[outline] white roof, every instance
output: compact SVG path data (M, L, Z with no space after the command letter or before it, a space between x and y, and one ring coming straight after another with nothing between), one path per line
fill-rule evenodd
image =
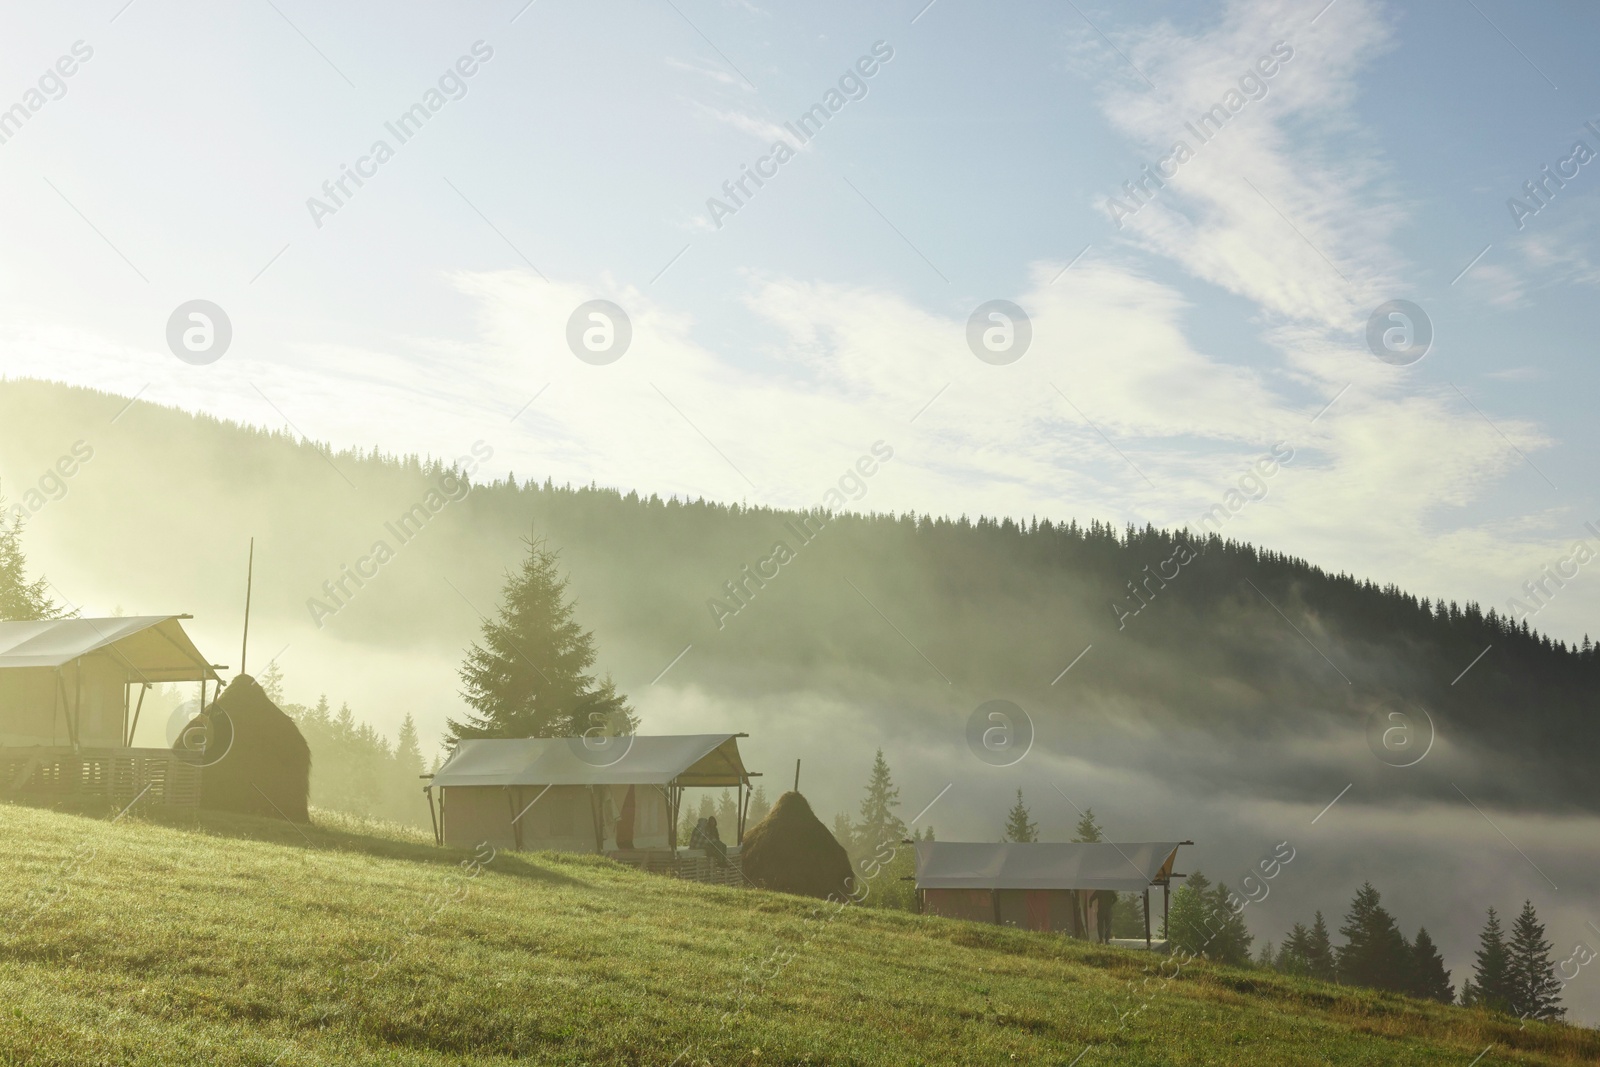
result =
M739 755L735 734L706 734L702 735L491 739L471 739L461 741L433 777L435 786L467 786L640 784L694 786L737 786L747 775Z
M130 681L160 682L214 680L218 677L185 633L178 621L189 616L141 616L0 622L0 669L56 668L88 655L104 656L126 671Z
M1179 842L1109 843L982 843L927 841L915 843L917 889L1073 889L1139 891L1169 873Z

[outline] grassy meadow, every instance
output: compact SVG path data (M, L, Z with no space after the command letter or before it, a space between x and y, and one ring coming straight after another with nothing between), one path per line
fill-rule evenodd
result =
M11 1064L271 1065L354 1064L992 1064L1431 1065L1506 1064L1591 1064L1600 1059L1600 1031L1513 1021L1447 1006L1201 963L1167 979L1148 954L881 909L834 910L800 897L692 885L634 872L592 856L444 851L413 830L319 813L314 826L205 815L197 826L97 819L11 805L0 809L0 1062Z

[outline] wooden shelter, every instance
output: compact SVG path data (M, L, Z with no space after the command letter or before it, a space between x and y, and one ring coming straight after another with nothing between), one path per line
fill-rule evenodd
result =
M678 852L677 825L685 788L720 787L738 789L737 841L742 842L754 773L744 767L736 740L747 734L705 734L701 735L490 739L461 740L427 787L437 844L468 848L485 841L496 848L617 853Z
M1149 889L1161 885L1165 913L1171 881L1178 847L1191 841L1144 843L986 843L919 841L915 843L917 892L923 913L1043 931L1057 931L1088 940L1106 941L1100 908L1103 894L1132 891L1144 894L1145 944L1151 945Z
M141 798L147 803L193 808L199 793L199 770L167 749L133 749L131 744L145 692L158 683L199 682L202 708L210 683L220 684L218 669L201 655L180 625L189 615L0 622L0 793L75 801L105 800L119 806Z

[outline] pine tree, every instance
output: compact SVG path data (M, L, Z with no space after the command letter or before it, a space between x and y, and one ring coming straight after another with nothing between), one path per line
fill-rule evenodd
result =
M852 852L855 848L856 830L848 814L840 812L835 818L832 829L833 835L840 845L848 852Z
M1264 969L1274 969L1276 959L1273 943L1269 940L1263 943L1255 960L1257 966Z
M1201 871L1195 870L1172 896L1166 922L1161 934L1169 942L1169 951L1198 955L1204 952L1210 935L1205 922L1208 912L1207 900L1211 884Z
M1510 1011L1520 1018L1551 1020L1563 1016L1566 1010L1560 1006L1562 983L1556 975L1550 956L1552 944L1545 939L1545 926L1539 923L1531 901L1525 901L1523 908L1513 925L1508 950L1508 973L1510 989Z
M1278 953L1273 962L1274 968L1283 973L1300 976L1310 975L1309 950L1310 933L1303 923L1295 923L1282 942Z
M758 784L755 788L749 802L747 813L747 818L749 825L753 826L764 818L772 808L765 794L763 786Z
M1004 840L1012 842L1029 843L1037 841L1037 826L1030 819L1028 809L1024 806L1022 790L1017 789L1017 802L1008 814Z
M1243 965L1251 962L1250 948L1253 938L1239 911L1231 905L1236 896L1228 885L1217 884L1206 901L1212 925L1209 939L1203 953L1210 959L1234 965Z
M26 577L26 561L21 545L21 535L24 525L22 509L19 505L6 514L4 497L0 495L0 621L30 621L63 618L65 613L54 604L47 591L48 581L42 577L30 583Z
M1094 818L1093 808L1089 808L1081 814L1080 819L1075 828L1073 841L1079 843L1096 843L1104 841L1103 831Z
M894 811L899 805L899 789L893 784L889 768L884 758L882 750L878 748L875 758L865 796L860 808L860 818L854 829L856 841L863 849L874 850L885 843L897 846L907 835L907 827Z
M1343 983L1399 992L1405 991L1410 985L1410 946L1401 934L1393 917L1381 906L1379 893L1369 882L1357 892L1340 933L1346 938L1346 944L1339 947L1336 956L1338 979Z
M1425 927L1420 927L1412 945L1411 986L1408 992L1417 997L1434 1000L1446 1004L1454 1003L1455 991L1449 980L1451 974L1444 966L1443 960Z
M283 675L275 660L271 661L256 679L263 691L270 700L281 707L284 702Z
M1504 939L1503 929L1495 910L1491 907L1483 930L1480 935L1480 947L1476 950L1473 979L1463 988L1463 1002L1469 1006L1482 1006L1498 1011L1509 1011L1513 995L1511 980L1509 951Z
M574 621L574 604L565 597L566 582L557 569L558 555L541 540L531 540L520 573L508 575L498 619L483 622L481 644L475 643L460 671L463 698L476 711L465 722L449 721L449 740L492 737L498 738L579 736L597 727L606 736L630 732L636 724L625 698L617 694L609 678L598 683L588 672L597 658L592 635Z
M1315 912L1313 925L1307 937L1305 952L1305 957L1308 975L1315 979L1330 982L1337 981L1337 968L1335 951L1331 943L1330 933L1322 914L1319 910Z
M720 831L725 834L736 835L737 819L737 806L733 796L728 790L724 788L717 802L716 816Z

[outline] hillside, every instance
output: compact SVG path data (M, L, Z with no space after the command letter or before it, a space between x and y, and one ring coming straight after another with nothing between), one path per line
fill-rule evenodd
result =
M0 1057L5 1063L83 1067L100 1064L201 1065L596 1063L1073 1063L1151 1064L1466 1064L1492 1044L1481 1064L1591 1064L1600 1054L1600 1034L1574 1028L1515 1022L1403 999L1198 963L1169 981L1148 981L1150 956L1042 936L862 908L813 919L815 902L761 892L709 888L636 873L591 857L545 854L471 857L344 820L299 830L285 823L208 817L199 829L97 820L8 806L0 819L0 850L8 857L0 897L7 934L0 952Z
M650 733L747 732L740 749L774 796L801 758L805 790L825 822L856 809L876 749L885 751L907 821L924 809L941 839L996 840L1020 788L1045 840L1065 840L1086 806L1121 840L1196 840L1184 864L1233 885L1281 840L1300 850L1293 870L1246 918L1259 943L1280 940L1293 923L1343 915L1363 882L1372 881L1409 935L1425 924L1459 983L1467 977L1488 906L1510 915L1531 898L1559 946L1589 941L1600 902L1590 860L1600 824L1596 658L1429 592L1387 589L1252 545L1109 527L1088 516L1030 516L1022 521L844 513L798 537L799 516L736 504L674 500L596 487L559 488L521 470L512 481L461 444L473 480L457 482L438 461L322 451L288 430L271 432L80 388L0 381L0 492L15 503L43 485L24 536L31 570L48 576L58 599L102 613L192 612L187 629L217 662L236 662L248 539L257 539L250 667L278 662L289 702L314 707L321 693L394 738L405 713L415 716L424 760L432 759L447 718L461 714L457 669L531 534L559 548L580 624L595 633L599 671L612 676ZM1027 756L1009 767L982 762L968 729L975 709L995 698L1016 702L1033 726ZM1575 1022L1600 1021L1600 985L1587 972L1562 992ZM1414 766L1377 744L1398 715L1414 729ZM81 441L94 455L56 485L45 474ZM348 576L382 541L393 554L358 584ZM140 725L140 744L169 743L157 713ZM427 808L415 791L409 819L427 825ZM866 482L916 458L894 455ZM770 565L780 540L794 557ZM1148 604L1133 615L1135 581ZM741 605L726 588L744 582Z
M429 737L456 708L454 668L530 531L561 550L584 625L596 631L605 669L650 712L650 684L672 663L659 691L685 687L758 720L798 705L840 707L869 734L945 731L957 749L966 715L989 698L1013 699L1031 713L1041 736L1068 730L1074 744L1191 788L1319 804L1353 778L1419 798L1457 800L1451 782L1481 800L1527 810L1600 812L1600 790L1587 757L1600 742L1600 660L1479 609L1362 581L1249 544L1051 516L1013 520L843 514L800 531L797 513L512 479L457 481L436 461L347 453L329 457L287 431L271 433L81 389L28 381L0 383L0 489L14 500L80 439L95 455L30 521L34 558L68 599L124 602L130 611L188 610L216 648L236 648L245 542L257 537L256 627L265 656L287 647L284 669L348 699L404 697ZM1445 739L1438 756L1403 775L1390 775L1369 750L1368 727L1397 711L1422 724L1421 707ZM396 524L433 491L436 510L419 531ZM1142 744L1153 731L1187 736L1181 749ZM371 562L379 541L393 549L391 561ZM1061 669L1093 645L1063 685ZM474 470L493 448L460 457ZM366 581L348 577L356 566L377 572ZM778 541L794 555L776 562Z

